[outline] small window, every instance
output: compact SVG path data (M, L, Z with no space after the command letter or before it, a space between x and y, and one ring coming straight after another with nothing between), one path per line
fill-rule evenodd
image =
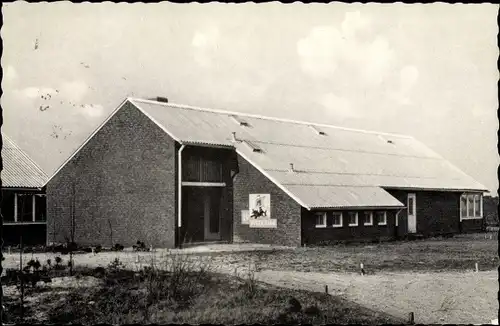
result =
M334 212L332 216L332 226L335 227L342 227L342 213L338 212Z
M326 219L326 213L316 213L316 227L319 228L323 228L327 226Z
M468 212L467 216L469 217L473 217L474 215L474 197L473 195L469 195L468 198Z
M387 225L387 216L385 211L381 212L377 212L377 219L378 225Z
M364 212L364 224L365 226L369 226L373 225L373 212Z
M464 195L462 195L461 198L461 214L463 218L467 217L467 197Z
M358 213L356 212L349 212L349 226L357 226L358 224Z
M414 215L414 198L412 197L408 197L408 215Z
M475 212L474 216L477 217L481 217L480 204L480 199L481 201L480 195L474 195L474 208Z

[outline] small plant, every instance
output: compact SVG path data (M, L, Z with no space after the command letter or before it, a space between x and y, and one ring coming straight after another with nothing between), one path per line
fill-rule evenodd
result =
M51 263L52 263L51 259L47 259L47 261L46 262L49 267L51 267Z
M118 259L120 258L116 258L108 265L108 269L111 272L115 273L125 269L125 265Z
M133 247L134 251L149 251L149 247L148 249L145 243L138 240L135 246L134 244Z
M118 243L116 243L111 249L114 251L122 251L124 250L124 246Z
M62 265L63 259L61 257L57 256L56 255L55 260L56 265L53 267L57 270L63 270L66 268Z

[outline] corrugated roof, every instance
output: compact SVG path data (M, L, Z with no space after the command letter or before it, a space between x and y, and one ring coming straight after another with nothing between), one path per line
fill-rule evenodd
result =
M2 133L2 138L3 144L1 152L3 161L3 170L1 171L2 187L9 188L40 188L45 186L49 178L34 161L8 137Z
M231 146L274 180L290 192L294 193L296 198L310 207L361 206L371 205L380 206L399 206L392 197L380 188L431 189L463 191L467 190L484 191L485 187L420 142L409 136L359 130L307 122L303 122L225 111L204 109L170 103L163 103L139 99L128 99L175 139L182 143ZM246 140L262 149L262 152L255 152L243 142L233 142L233 131L237 140ZM242 126L235 122L234 116L244 120L248 125ZM290 163L294 164L295 173L287 173ZM324 134L317 133L320 129Z
M286 185L286 188L293 194L304 202L310 209L325 208L344 208L367 207L382 207L391 208L404 207L404 205L383 189L379 187L351 186L333 186L329 185L325 186L309 185Z

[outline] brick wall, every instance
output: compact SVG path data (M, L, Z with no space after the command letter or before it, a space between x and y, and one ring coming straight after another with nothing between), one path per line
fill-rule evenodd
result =
M423 191L388 190L392 195L406 205L407 203L407 193L416 193L417 233L429 236L447 233L460 233L460 197L461 193L455 192ZM403 210L400 214L399 224L401 228L397 231L403 233L407 232L407 211Z
M156 125L128 102L108 122L50 182L47 188L47 207L48 213L47 242L60 242L70 235L72 192L72 184L75 188L75 215L76 223L75 242L83 244L93 244L110 245L115 242L129 247L140 240L158 247L175 247L176 196L176 155L175 142Z
M304 209L302 218L303 238L303 243L308 244L326 244L339 241L360 240L368 240L387 239L394 238L396 234L395 225L395 218L396 210L392 210L386 211L387 217L387 225L378 225L375 212L373 210L373 225L369 226L364 226L364 211L358 211L358 226L348 226L349 220L348 211L341 211L337 210L334 212L342 212L343 220L342 227L332 227L333 211L326 211L327 217L327 228L316 228L316 212L325 213L318 211L308 211Z
M239 172L234 179L233 184L234 201L233 238L233 242L247 242L297 246L301 246L301 206L297 203L278 187L238 154L238 162ZM251 228L247 225L241 224L241 210L249 210L249 194L257 194L262 193L271 195L271 217L277 219L277 228Z

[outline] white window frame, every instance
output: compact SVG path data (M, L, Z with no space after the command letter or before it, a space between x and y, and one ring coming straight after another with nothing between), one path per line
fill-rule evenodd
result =
M363 221L363 225L366 226L373 226L373 211L365 211L363 215L365 219L367 212L370 217L370 222L368 223L367 224L364 218Z
M385 222L381 223L380 222L378 219L379 215L382 212L377 212L377 225L379 225L386 226L387 224L387 212L385 211L383 211L384 221Z
M348 226L358 226L359 223L358 218L358 212L349 212L348 215L349 215ZM352 217L354 213L355 219L355 223L351 223L351 215Z
M465 193L461 195L460 200L460 221L465 220L482 219L483 217L483 195L479 193ZM464 217L463 212L463 208L462 199L465 198L465 211L466 215ZM472 215L468 214L470 213L470 202L469 200L472 196ZM480 216L476 215L476 205L479 205L479 212ZM477 197L479 197L479 201L478 202Z
M341 212L333 212L332 217L332 227L339 228L343 226L343 213ZM335 218L335 216L339 216L340 218L340 224L334 224Z
M315 227L318 228L326 228L327 226L327 214L325 213L315 213L315 219L316 217L315 223ZM317 218L322 217L323 223L318 225L317 220Z

